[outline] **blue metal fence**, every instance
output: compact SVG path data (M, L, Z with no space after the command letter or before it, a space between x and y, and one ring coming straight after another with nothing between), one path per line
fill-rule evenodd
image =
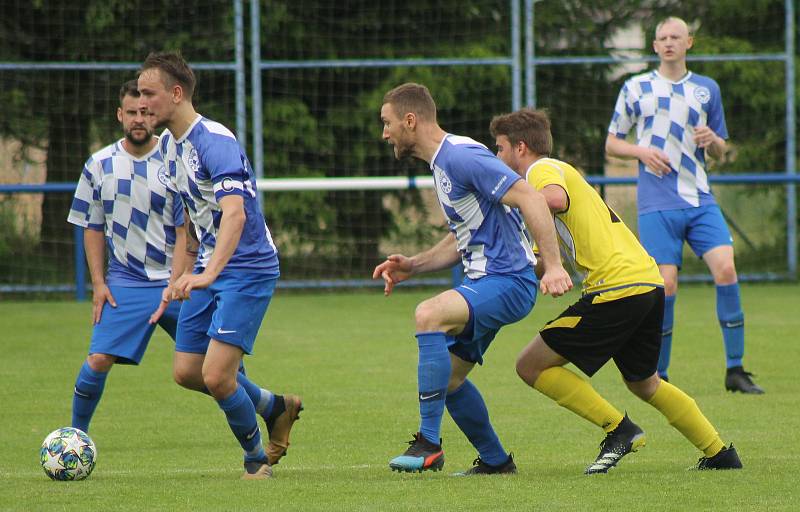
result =
M85 300L87 288L85 258L83 243L83 228L74 227L75 282L71 284L47 285L0 285L0 293L17 292L74 292L76 300ZM800 182L800 173L765 173L709 175L710 182L716 184L784 184L794 186ZM394 177L359 178L359 182L374 182L374 185L365 187L363 183L350 187L338 185L337 190L355 190L360 189L381 190L396 189L398 180L404 182L404 188L411 189L429 187L429 176L424 176L398 178ZM282 288L343 288L377 286L382 286L382 283L366 279L328 280L280 280L278 286ZM44 184L22 184L0 185L0 194L63 193L73 193L76 187L75 183L48 183ZM292 190L324 190L328 189L315 178L305 179L278 179L268 180L274 189L283 191ZM587 180L591 185L606 186L634 185L638 182L636 177L622 177L588 176ZM785 274L779 273L748 273L739 275L740 281L771 280L794 278L791 270ZM447 285L454 280L460 280L460 275L451 279L443 278L418 279L408 284ZM706 281L710 276L701 275L681 276L682 281ZM287 186L281 183L290 181L294 183ZM793 234L796 241L797 233Z

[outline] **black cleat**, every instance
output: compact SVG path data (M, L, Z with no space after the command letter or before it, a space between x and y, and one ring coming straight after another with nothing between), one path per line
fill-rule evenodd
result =
M732 443L728 448L723 447L721 451L712 457L701 457L695 467L698 470L716 470L739 469L743 467L736 450Z
M473 467L463 472L455 473L455 476L489 475L496 474L517 474L517 468L513 460L513 454L509 454L508 459L502 464L495 466L487 464L479 457L473 461Z
M725 387L727 391L738 392L736 391L746 394L764 394L764 390L752 381L753 374L749 372L744 371L742 366L736 366L727 369L725 381Z
M617 464L622 457L631 452L635 452L640 448L644 446L646 442L646 436L642 429L640 428L629 419L626 413L621 423L612 431L607 434L605 439L600 443L600 452L594 463L589 466L585 471L586 475L601 473L607 473L609 469L617 465Z
M392 459L389 464L392 471L421 472L427 470L440 471L444 464L444 455L441 444L437 445L429 441L420 433L413 434L414 439L408 442L410 446L403 454Z

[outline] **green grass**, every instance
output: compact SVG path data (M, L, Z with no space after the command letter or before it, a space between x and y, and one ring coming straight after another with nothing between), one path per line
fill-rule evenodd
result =
M581 473L595 455L603 432L527 387L514 375L515 356L541 325L577 297L541 299L529 318L504 330L488 352L485 365L473 371L473 381L481 388L504 446L514 452L520 473L514 477L454 478L450 473L468 468L476 453L447 416L444 421L445 472L410 475L389 472L387 461L402 451L418 425L416 391L416 344L413 337L413 308L433 290L400 289L386 300L378 289L353 293L279 293L271 305L253 356L246 359L249 376L266 388L303 394L306 409L292 434L292 446L271 481L241 482L240 450L215 403L208 397L181 389L171 381L171 340L158 331L140 367L118 366L112 371L90 432L100 451L96 470L86 482L51 482L38 465L38 446L49 431L69 423L73 382L88 345L90 305L67 302L20 302L0 304L2 422L0 476L0 510L136 510L159 511L242 510L445 510L797 510L800 414L797 409L800 317L800 285L743 285L747 335L746 367L757 373L768 394L759 397L726 394L723 387L724 363L723 347L715 315L713 286L683 286L679 294L671 380L696 399L726 441L735 443L745 466L743 471L699 473L685 470L701 455L656 412L626 391L613 365L608 365L593 379L596 389L648 431L648 445L607 475L588 478Z

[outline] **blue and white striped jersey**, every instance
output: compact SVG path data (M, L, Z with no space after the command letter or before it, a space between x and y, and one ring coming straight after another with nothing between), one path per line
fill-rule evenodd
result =
M78 183L67 221L81 227L105 232L109 253L107 284L131 286L162 286L169 279L176 235L174 227L184 225L183 202L166 173L158 146L140 159L124 150L121 139L95 153L87 160Z
M695 127L707 126L725 140L728 136L719 86L713 79L690 72L677 82L670 81L654 70L628 79L620 91L608 132L619 138L624 138L632 127L636 126L637 145L644 147L653 147L663 150L669 157L672 171L661 178L639 161L638 199L639 213L646 213L654 211L695 207L717 203L710 190L705 168L705 151L693 142Z
M499 202L511 186L521 178L492 153L482 144L470 138L448 134L444 139L434 155L431 164L438 200L448 222L450 230L455 234L458 248L462 255L462 262L468 277L475 279L488 274L506 274L516 272L535 263L535 257L526 233L521 213Z
M222 215L219 200L225 196L235 194L243 197L246 220L238 245L223 271L236 270L275 276L279 275L278 253L257 201L255 177L249 162L233 133L221 124L199 115L181 139L176 139L168 130L163 133L160 144L164 160L186 205L200 244L195 270L199 272L207 266L216 245L216 237Z

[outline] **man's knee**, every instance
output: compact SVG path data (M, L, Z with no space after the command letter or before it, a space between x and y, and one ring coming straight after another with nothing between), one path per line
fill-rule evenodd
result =
M97 372L105 373L109 372L116 360L116 357L108 354L102 354L97 353L91 354L87 357L88 366L94 371Z
M714 273L715 283L721 285L727 285L737 282L737 275L735 265L732 259L719 263Z
M648 401L654 395L660 384L660 379L657 374L653 374L653 375L641 381L629 381L625 380L625 383L629 390L643 401Z
M417 332L427 332L440 330L442 322L440 307L438 309L430 299L419 304L415 311L415 322Z

